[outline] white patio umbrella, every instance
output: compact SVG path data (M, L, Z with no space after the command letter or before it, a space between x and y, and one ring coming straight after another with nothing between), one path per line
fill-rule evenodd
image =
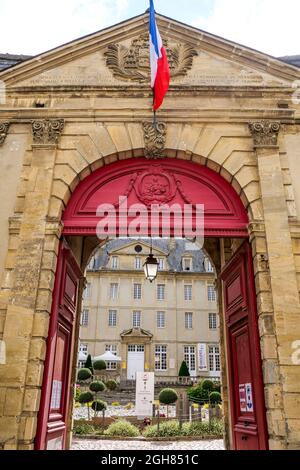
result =
M109 351L106 352L106 353L100 356L94 357L93 360L96 361L102 360L106 362L122 362L122 361L121 357L116 356L112 353Z
M78 361L82 362L87 360L87 355L85 354L81 351L79 352Z

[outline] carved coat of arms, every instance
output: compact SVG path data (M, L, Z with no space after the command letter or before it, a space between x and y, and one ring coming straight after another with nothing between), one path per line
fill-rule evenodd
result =
M147 33L134 40L128 48L120 44L110 44L105 54L107 66L111 69L115 77L124 80L131 80L142 83L148 81L150 76L150 66L149 37ZM173 78L185 76L192 67L193 63L193 58L198 55L197 51L190 45L185 43L169 46L168 41L164 39L164 44L168 58L171 76Z

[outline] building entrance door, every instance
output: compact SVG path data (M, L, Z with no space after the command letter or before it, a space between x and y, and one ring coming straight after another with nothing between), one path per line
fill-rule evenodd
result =
M127 370L127 379L130 380L136 380L136 373L139 372L144 372L145 347L142 345L129 345L128 347Z
M221 274L221 278L223 282L226 328L228 368L231 400L231 411L233 442L235 450L266 450L268 446L265 403L264 405L264 394L258 326L256 297L254 280L252 254L249 242L245 241L241 247L229 262Z

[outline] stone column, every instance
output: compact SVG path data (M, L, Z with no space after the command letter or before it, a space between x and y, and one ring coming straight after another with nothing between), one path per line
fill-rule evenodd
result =
M284 184L277 141L281 125L277 122L262 121L249 124L254 140L254 146L257 153L265 226L254 225L249 229L253 247L256 282L258 293L258 305L262 352L267 413L271 449L299 449L300 413L300 393L295 393L295 383L300 381L300 368L296 369L292 362L293 342L300 339L300 304L292 246Z
M36 432L41 387L43 378L43 364L45 359L49 320L55 274L57 253L59 238L59 221L49 221L47 217L51 194L57 142L64 127L64 120L40 120L32 122L33 139L31 164L23 214L20 221L19 244L6 316L3 338L6 345L7 356L6 365L0 366L0 381L4 386L1 390L3 409L0 419L0 441L5 449L32 449Z

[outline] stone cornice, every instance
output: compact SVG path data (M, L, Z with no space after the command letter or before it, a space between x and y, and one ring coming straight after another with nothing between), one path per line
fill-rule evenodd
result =
M254 140L254 148L277 148L278 144L278 136L280 131L281 125L279 121L275 121L261 120L263 121L251 122L249 124L249 128Z
M64 129L65 124L64 119L42 119L36 120L31 121L32 126L33 140L35 145L40 145L44 146L53 145L57 145L60 137Z
M10 122L0 122L0 147L4 142L5 140L10 126Z

